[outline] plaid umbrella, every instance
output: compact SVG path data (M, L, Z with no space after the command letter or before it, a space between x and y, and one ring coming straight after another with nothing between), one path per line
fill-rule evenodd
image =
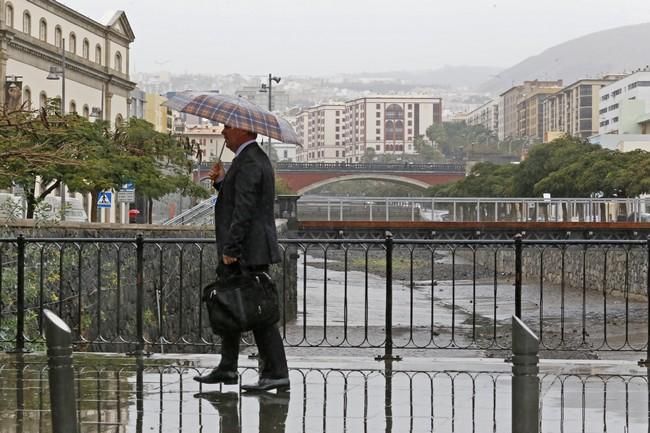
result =
M229 126L246 130L270 137L285 143L302 144L292 127L287 121L243 98L224 95L216 93L182 92L171 97L171 98L163 104L174 110L194 115L221 123Z

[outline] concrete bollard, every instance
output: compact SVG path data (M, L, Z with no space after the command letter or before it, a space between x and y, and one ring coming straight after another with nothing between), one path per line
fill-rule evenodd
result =
M539 339L518 317L512 316L512 350L513 354L512 361L512 432L523 433L539 433L539 369L538 365Z
M79 433L79 426L77 420L76 393L75 394L74 372L72 364L72 332L65 322L50 310L43 309L44 321L44 330L47 348L49 385L50 391L50 401L53 433Z

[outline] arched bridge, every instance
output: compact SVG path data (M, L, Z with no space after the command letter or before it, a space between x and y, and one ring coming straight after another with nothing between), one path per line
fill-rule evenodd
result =
M380 180L412 185L423 188L434 185L448 183L462 179L465 175L465 166L461 163L435 163L429 164L397 163L304 163L278 162L276 166L276 176L285 180L291 189L300 195L322 186L339 181L364 179ZM212 163L202 163L195 173L195 180L200 181L206 178Z

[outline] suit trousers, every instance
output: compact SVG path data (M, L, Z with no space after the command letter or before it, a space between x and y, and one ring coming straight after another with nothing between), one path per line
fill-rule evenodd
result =
M288 367L281 335L277 327L274 325L253 329L253 333L261 362L260 377L276 379L288 377ZM241 334L237 332L220 334L222 341L221 350L221 358L218 369L226 371L236 371L238 366L238 362ZM244 267L243 271L264 272L268 272L269 266Z

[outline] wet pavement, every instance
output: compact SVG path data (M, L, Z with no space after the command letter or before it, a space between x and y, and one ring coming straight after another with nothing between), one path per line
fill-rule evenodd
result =
M299 355L289 355L291 390L287 393L246 394L238 386L200 385L191 379L194 375L214 366L218 360L216 356L200 355L176 357L158 355L140 362L125 356L75 355L76 389L61 398L77 398L82 432L393 432L511 432L511 366L500 359L406 357L403 361L388 363L374 361L371 356L341 356L337 358ZM648 432L648 371L629 361L574 361L546 360L540 364L542 432ZM0 357L0 433L51 432L46 360L38 354L21 357L5 355ZM240 361L240 384L256 381L256 360L241 356Z

